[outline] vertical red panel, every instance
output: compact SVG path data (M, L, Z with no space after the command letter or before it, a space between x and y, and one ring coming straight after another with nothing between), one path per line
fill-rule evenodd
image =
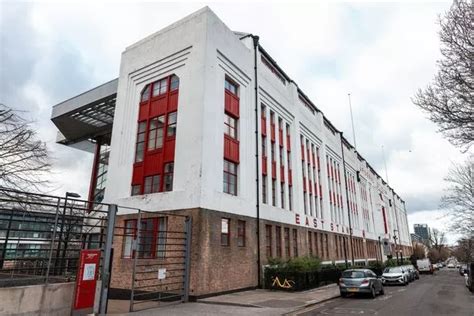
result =
M291 151L291 144L290 135L287 135L287 148L288 152Z
M267 133L266 128L266 121L265 117L261 117L261 131L262 135L265 135L265 137Z
M281 129L279 129L279 143L282 148L283 146L283 130Z
M272 161L272 178L275 179L276 179L276 161Z
M267 175L267 157L262 157L262 173L265 175Z
M290 168L288 171L288 182L291 187L292 184L292 172Z
M232 138L227 135L224 135L224 158L233 162L238 163L239 163L239 142L236 140Z
M303 189L305 193L307 189L306 186L306 177L303 177Z
M275 124L271 124L271 139L274 143L275 141Z

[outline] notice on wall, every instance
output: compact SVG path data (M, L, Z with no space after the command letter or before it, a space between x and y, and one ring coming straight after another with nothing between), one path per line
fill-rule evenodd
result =
M86 263L88 264L84 264L84 269L82 281L87 281L94 280L95 276L96 264L94 263Z
M158 270L158 279L161 280L166 278L166 268L162 268Z

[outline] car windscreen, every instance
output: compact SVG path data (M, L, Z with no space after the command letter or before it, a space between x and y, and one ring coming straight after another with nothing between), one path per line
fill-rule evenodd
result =
M364 272L360 271L344 271L342 274L342 278L364 278L365 276Z
M384 271L384 273L400 273L402 272L401 268L397 267L393 267L389 268L386 268Z

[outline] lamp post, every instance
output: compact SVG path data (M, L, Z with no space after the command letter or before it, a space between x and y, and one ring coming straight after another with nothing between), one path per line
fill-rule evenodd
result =
M64 264L61 260L59 269L58 268L58 260L60 255L62 236L64 228L64 224L66 215L67 203L68 197L77 198L78 198L82 197L78 194L73 192L66 192L65 197L62 216L61 219L61 223L59 235L58 240L58 245L56 251L55 262L54 267L55 265L55 274L58 274L58 270L60 275L62 271L62 265ZM63 257L62 259L64 259L66 249L65 249L63 251ZM65 248L66 248L67 247L67 243L65 240Z
M398 237L396 236L396 232L397 232L399 231L395 229L394 231L394 235L393 239L394 237L395 247L395 252L397 260L397 265L400 265L399 260L399 255L398 251L397 242Z

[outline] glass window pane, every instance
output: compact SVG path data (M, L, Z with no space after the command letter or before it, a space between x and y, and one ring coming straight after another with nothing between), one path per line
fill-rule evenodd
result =
M150 85L147 85L143 91L141 97L141 102L147 101L149 99Z
M161 79L160 90L160 95L166 93L167 91L168 80L167 78L162 80Z
M151 193L152 185L152 177L150 176L146 177L145 178L144 193L146 194Z
M155 81L157 82L153 83L153 96L156 96L160 94L160 81Z
M160 176L158 175L154 176L153 177L153 183L152 192L159 192L160 184Z
M171 85L170 90L173 91L178 89L179 87L179 77L175 75L173 75L171 79Z

